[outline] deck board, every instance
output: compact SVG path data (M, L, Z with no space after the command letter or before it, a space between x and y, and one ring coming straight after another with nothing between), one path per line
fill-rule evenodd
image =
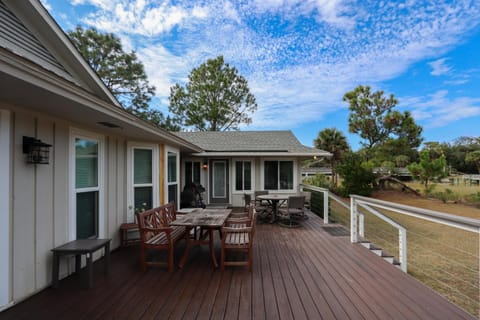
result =
M301 228L290 229L274 224L258 224L256 231L254 249L254 265L252 274L244 267L230 267L223 272L213 268L207 247L192 248L189 259L183 269L178 269L171 273L162 268L150 268L144 273L140 272L137 247L122 248L112 252L109 276L103 275L102 261L94 264L94 287L86 290L84 274L74 275L62 280L58 289L49 288L15 306L0 313L0 319L198 319L400 319L476 319L428 288L359 245L351 244L348 236L337 236L324 230L328 227L319 217L311 215ZM183 244L179 245L175 254L176 261L180 261L183 251ZM217 243L217 257L221 255Z

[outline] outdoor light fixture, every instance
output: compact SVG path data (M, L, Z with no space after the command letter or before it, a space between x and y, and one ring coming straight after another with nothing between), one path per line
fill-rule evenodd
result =
M207 160L204 160L202 166L202 167L204 170L208 169L208 164Z
M23 136L23 153L26 154L26 162L33 164L49 164L49 154L51 145L43 142L41 140L30 137Z

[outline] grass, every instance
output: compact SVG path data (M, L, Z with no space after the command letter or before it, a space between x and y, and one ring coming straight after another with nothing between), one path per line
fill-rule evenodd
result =
M453 197L452 196L452 200L457 200L463 202L472 202L472 194L475 200L480 201L475 194L480 193L480 186L473 184L465 183L461 182L461 183L452 184L446 183L432 183L433 188L432 191L433 196L440 193L446 194L450 193ZM423 184L416 182L410 182L406 184L412 188L419 191L423 194L425 193Z
M408 273L473 315L480 316L479 261L480 244L479 234L458 229L384 210L383 213L402 225L407 229L407 243ZM378 218L365 212L365 237L386 251L398 257L398 231ZM444 212L449 212L467 217L480 218L480 210L472 207L468 207L456 204L445 204L440 201L419 198L409 195L395 193L395 196L382 194L375 196L384 200L402 203ZM330 213L331 219L348 227L350 222L350 211L332 201L330 205ZM471 193L471 188L476 188L480 191L478 185L467 189L462 186L458 186L457 190L462 190L466 194Z

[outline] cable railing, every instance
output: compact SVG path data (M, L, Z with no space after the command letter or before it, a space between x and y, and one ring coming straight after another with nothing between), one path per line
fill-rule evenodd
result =
M393 253L400 263L400 268L472 314L480 316L480 220L468 218L436 211L409 206L356 195L350 196L350 205L343 199L334 195L326 189L301 184L301 188L312 192L312 208L317 209L317 214L324 217L328 217L328 222L341 224L350 230L350 240L354 243L362 241L368 241L391 254ZM314 200L323 202L315 206ZM326 205L324 198L328 201ZM318 196L314 197L317 192Z

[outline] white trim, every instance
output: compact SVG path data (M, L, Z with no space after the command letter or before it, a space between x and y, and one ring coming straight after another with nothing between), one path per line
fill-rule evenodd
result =
M275 161L279 162L282 161L289 162L289 161L293 162L293 180L292 189L285 189L269 190L270 192L277 193L289 193L296 192L298 183L298 166L297 159L293 158L261 158L260 161L260 189L265 191L264 186L264 162L267 161ZM278 181L279 183L279 177L277 177Z
M9 306L12 302L11 288L12 284L11 263L12 259L11 244L11 206L12 192L10 183L11 179L11 159L10 155L11 149L10 143L11 139L10 124L10 111L0 109L0 177L4 177L0 181L0 255L3 259L0 259L0 311Z
M232 187L232 194L237 194L252 193L255 189L256 184L255 183L256 172L255 168L256 166L255 159L253 158L233 158L232 161L231 175ZM247 190L236 190L236 163L239 162L250 162L251 164L251 189Z
M181 190L180 184L181 180L180 173L180 153L179 149L169 146L165 145L164 156L164 160L165 158L164 165L164 172L165 180L164 178L165 183L164 194L164 198L167 203L168 199L168 187L171 185L177 185L177 192L176 197L177 201L176 205L178 209L179 208L180 196L180 188ZM168 153L175 153L176 157L176 181L172 182L167 181L169 180L168 171Z
M152 144L136 142L128 142L127 145L127 222L134 222L134 218L135 210L134 205L134 170L133 161L134 149L145 149L152 150L152 184L145 184L144 186L152 186L152 206L155 207L159 205L159 148L157 144ZM142 186L144 185L138 184L136 186Z
M84 191L99 191L98 225L98 238L104 238L107 233L105 229L105 200L104 202L105 193L105 136L75 128L70 128L69 149L69 194L68 235L68 240L75 240L77 236L76 233L76 201L75 170L75 139L78 138L89 140L93 140L98 142L98 186L95 188L85 188Z

